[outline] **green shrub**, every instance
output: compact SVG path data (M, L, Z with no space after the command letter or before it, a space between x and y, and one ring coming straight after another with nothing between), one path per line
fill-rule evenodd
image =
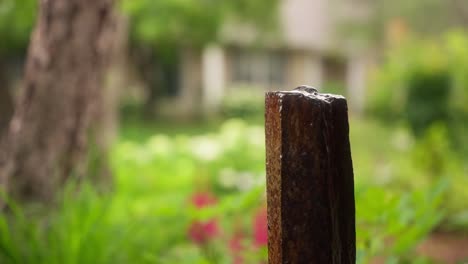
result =
M413 263L419 258L415 251L416 246L441 222L444 216L444 212L441 208L447 185L447 181L439 181L427 189L421 189L405 193L400 191L384 189L373 186L362 187L358 185L356 188L357 248L358 263L370 263L373 258L377 256L382 257L389 262L396 263Z
M451 79L448 71L444 70L436 72L429 72L419 70L410 74L408 81L408 88L406 105L405 109L407 114L406 118L412 130L417 136L421 136L429 127L437 122L441 122L447 124L449 121L449 98L451 90Z
M27 48L31 31L33 27L36 16L37 5L37 1L31 0L2 0L0 3L0 35L2 39L0 42L0 57L4 59L7 58L14 58L18 56L23 56Z
M18 207L11 203L12 213L0 215L0 263L53 263L232 263L234 257L242 258L247 263L259 263L266 260L266 245L258 246L258 223L266 220L263 209L265 205L264 130L262 126L249 126L241 120L230 120L223 124L218 132L196 136L173 135L154 135L143 143L121 142L112 151L112 161L115 177L115 185L112 193L98 194L91 185L83 184L77 194L72 183L64 192L63 197L56 208L42 208ZM446 180L424 185L409 191L395 186L391 188L370 180L375 175L360 168L373 165L362 159L363 152L361 143L353 152L356 171L356 195L358 263L366 263L377 255L396 262L416 258L414 250L418 243L438 225L444 214L441 204L445 196ZM355 131L369 131L370 135L378 134L379 129L372 129L354 121ZM365 143L373 142L372 136L365 136ZM395 242L390 244L386 243L390 238Z
M416 135L420 136L434 123L441 122L447 126L455 144L461 146L460 142L466 142L467 137L463 135L467 131L466 126L468 114L468 53L466 49L468 42L468 36L461 32L450 32L439 41L410 39L405 43L389 51L386 55L384 63L379 68L374 76L374 80L369 90L368 113L381 120L392 121L402 120L408 123Z

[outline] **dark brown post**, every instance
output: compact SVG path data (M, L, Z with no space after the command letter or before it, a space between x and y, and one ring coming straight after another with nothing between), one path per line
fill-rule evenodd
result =
M269 264L288 263L355 264L355 216L353 172L349 140L349 131L346 99L341 96L319 93L311 87L302 86L292 91L268 92L266 96L266 125L267 181Z

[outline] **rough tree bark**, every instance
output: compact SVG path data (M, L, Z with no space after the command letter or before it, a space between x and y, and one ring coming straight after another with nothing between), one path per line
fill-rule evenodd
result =
M3 59L0 57L0 139L6 130L9 122L13 113L13 103L11 94L9 88L9 81L6 75L6 68L4 64L1 60Z
M97 131L93 128L100 115L103 90L101 86L112 48L112 36L114 25L113 0L41 0L39 4L39 13L37 23L32 35L26 64L23 89L15 108L14 114L0 148L0 182L7 186L11 193L28 200L50 201L59 186L65 182L70 176L83 177L87 170L87 155L90 150L89 146L96 144Z

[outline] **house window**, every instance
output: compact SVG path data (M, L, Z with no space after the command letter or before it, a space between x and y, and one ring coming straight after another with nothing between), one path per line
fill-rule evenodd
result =
M238 49L232 52L232 80L234 83L238 83L258 85L265 85L269 86L276 85L281 85L285 83L286 67L285 68L286 61L286 57L281 51L250 51Z

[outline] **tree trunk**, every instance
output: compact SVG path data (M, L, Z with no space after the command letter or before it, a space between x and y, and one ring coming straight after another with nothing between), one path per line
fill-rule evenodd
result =
M2 60L0 57L0 139L6 131L10 120L12 116L13 112L13 102L12 97L10 91L9 83L10 83L6 72L6 68L5 64Z
M102 109L103 94L102 83L111 50L113 27L113 0L41 0L37 24L31 38L24 78L24 86L15 110L7 135L3 138L0 150L0 180L8 181L9 191L23 199L41 201L49 201L60 186L71 176L82 178L88 171L87 156L91 150L100 150L95 147L98 132L94 128ZM92 157L100 156L93 153Z
M0 58L0 141L6 134L8 129L8 125L11 119L13 112L13 102L9 87L9 80L6 73L6 68L2 60ZM0 192L2 186L5 186L6 178L2 177L2 173L0 170ZM1 150L1 143L0 146L0 168L2 167L1 163L5 154ZM2 206L2 202L0 198L0 209Z

